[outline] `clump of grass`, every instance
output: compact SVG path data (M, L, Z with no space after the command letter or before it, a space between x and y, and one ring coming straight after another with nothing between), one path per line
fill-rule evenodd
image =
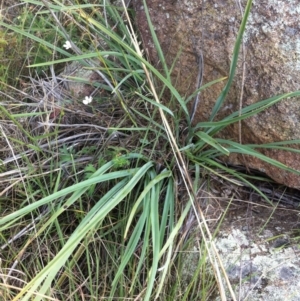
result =
M1 126L1 196L1 284L2 297L6 300L93 300L125 298L129 299L190 300L208 299L216 285L224 299L224 289L219 264L214 260L217 256L210 231L205 222L205 216L199 211L204 227L198 222L203 238L198 250L202 255L190 284L183 293L180 281L180 256L175 256L185 243L182 226L195 201L197 192L201 187L201 171L216 173L221 170L241 181L251 184L241 173L221 165L216 159L233 152L255 156L285 170L297 172L255 151L259 147L278 147L289 150L284 143L271 145L244 145L213 137L224 127L258 113L284 98L300 95L296 92L274 97L245 108L219 121L212 121L225 99L233 78L242 37L251 5L249 0L236 44L228 82L217 101L209 121L192 126L186 102L177 92L170 80L170 69L165 65L162 74L145 59L131 23L131 18L125 4L121 6L107 1L93 3L77 2L70 5L40 1L27 1L37 14L31 15L28 9L22 13L29 17L21 29L18 24L0 23L2 27L38 46L33 60L29 60L32 71L30 81L25 82L32 88L27 91L19 91L19 100L11 100L8 95L0 114L5 122ZM95 94L91 103L85 106L77 100L70 105L71 96L62 89L57 92L62 80L56 76L62 66L74 61L97 73L101 80L91 83L100 94ZM163 63L165 61L144 3L154 42ZM168 89L172 95L172 103L160 103L161 92ZM180 139L180 121L183 117L188 127L188 137ZM62 48L66 40L72 45L70 51ZM184 200L179 200L178 195L184 189Z

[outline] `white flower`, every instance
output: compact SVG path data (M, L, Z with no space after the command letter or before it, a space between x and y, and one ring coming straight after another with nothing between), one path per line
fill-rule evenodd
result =
M90 96L85 96L85 99L83 100L83 104L87 105L92 102L93 98Z
M72 48L72 46L70 42L68 41L67 40L63 46L64 48L68 50L68 49Z

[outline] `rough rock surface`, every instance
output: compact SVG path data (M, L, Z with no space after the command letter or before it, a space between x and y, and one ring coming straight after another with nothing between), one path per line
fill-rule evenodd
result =
M235 294L242 300L246 299L254 301L265 300L279 301L282 300L300 300L299 284L300 268L298 259L299 249L298 245L290 245L289 237L279 238L269 244L266 242L274 237L274 230L265 230L252 241L248 236L246 231L241 231L232 227L228 233L221 233L222 236L216 240L216 245L218 249L229 279L234 288ZM279 232L283 229L276 227Z
M195 0L152 0L146 1L159 40L166 57L167 62L170 66L181 51L172 76L177 90L183 95L189 95L195 90L198 72L197 58L202 50L204 61L204 73L203 84L228 75L234 45L246 1L222 0L201 1ZM241 49L236 78L224 105L217 117L219 119L239 109L240 105L244 107L253 103L284 93L300 90L300 25L299 21L300 7L300 0L278 1L257 1L253 3L244 38L244 53ZM243 144L254 143L258 144L289 140L300 139L300 112L299 99L294 98L281 101L272 107L256 116L249 118L242 123L241 136ZM226 162L245 165L246 160L247 166L265 172L278 182L291 187L300 188L300 177L293 174L281 171L259 160L251 158L244 158L238 155L230 155ZM153 63L158 64L158 60L146 19L142 0L133 0L133 6L136 12L136 20L144 45ZM202 94L195 118L196 122L205 121L210 115L211 110L220 92L224 86L224 81L205 90ZM281 151L263 149L264 154L300 171L300 155ZM222 137L239 141L239 129L238 124L222 131ZM244 81L242 75L243 57L245 61L245 74ZM243 96L241 100L241 90L243 90Z
M211 179L210 184L204 187L199 198L200 204L206 199L206 204L203 211L214 238L214 242L232 287L236 300L262 301L300 300L300 267L299 256L300 252L299 241L300 218L299 213L299 192L290 189L291 196L297 195L297 202L292 206L281 203L281 198L283 191L277 190L271 190L269 197L270 203L264 202L260 196L239 186L227 183L221 184L220 179ZM199 263L203 239L196 221L192 233L195 233L196 238L191 239L191 246L184 256L183 275L184 284L190 283ZM233 300L228 289L226 293L227 300ZM222 300L217 296L213 296L208 300ZM224 280L224 288L228 287ZM218 194L216 188L221 188ZM273 198L277 193L279 198ZM286 193L287 200L290 193Z
M270 300L274 301L285 300L299 300L300 296L300 289L299 241L299 211L282 207L275 209L262 202L245 205L236 205L236 208L229 213L222 224L221 230L217 236L215 243L220 255L238 300Z

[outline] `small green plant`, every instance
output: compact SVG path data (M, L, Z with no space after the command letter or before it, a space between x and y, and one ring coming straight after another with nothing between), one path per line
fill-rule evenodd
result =
M216 103L209 120L192 126L185 99L175 90L170 78L171 71L167 66L147 10L146 0L144 5L151 33L163 67L162 73L145 60L131 22L130 11L107 0L93 3L78 1L69 5L55 1L28 1L34 11L24 10L17 23L12 25L1 21L0 25L14 33L20 39L25 38L34 47L29 55L30 69L41 75L42 69L47 72L75 61L84 68L94 70L102 79L92 84L97 89L106 92L104 101L97 101L89 95L75 108L61 108L55 94L45 93L28 99L21 105L27 112L1 109L2 114L17 131L11 138L9 129L0 128L2 135L2 143L7 146L0 165L3 176L12 176L2 186L4 199L0 199L1 216L0 225L3 258L8 258L3 264L1 294L5 300L88 300L112 299L172 300L180 298L180 274L175 278L178 251L183 249L182 226L186 217L194 206L195 196L201 184L201 172L217 173L221 170L253 186L245 175L219 164L216 158L232 153L241 153L257 157L284 170L296 172L286 166L259 153L258 147L278 147L291 151L298 151L287 147L285 142L267 145L244 145L214 137L224 127L258 113L286 97L300 96L300 92L290 93L265 100L234 113L219 121L213 121L225 98L234 76L240 45L252 1L248 1L243 20L236 42L228 81ZM214 260L210 264L208 258L217 258L205 217L201 215L202 226L198 220L203 241L199 249L201 259L182 300L208 299L218 283L218 290L223 289L221 278L213 279L212 270L220 272ZM188 138L180 139L179 121L184 118L188 127ZM167 89L172 96L171 104L160 103L159 95ZM64 111L64 116L57 121L54 117L56 111ZM43 99L42 105L38 107L36 99ZM181 200L178 196L184 190L185 195ZM21 272L14 276L10 270ZM92 113L86 108L92 107ZM16 266L11 264L16 259Z

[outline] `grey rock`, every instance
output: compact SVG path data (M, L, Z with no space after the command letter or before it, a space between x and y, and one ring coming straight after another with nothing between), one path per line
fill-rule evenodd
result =
M287 246L289 244L289 240L285 238L279 238L277 239L276 239L272 246L274 248L281 248Z

